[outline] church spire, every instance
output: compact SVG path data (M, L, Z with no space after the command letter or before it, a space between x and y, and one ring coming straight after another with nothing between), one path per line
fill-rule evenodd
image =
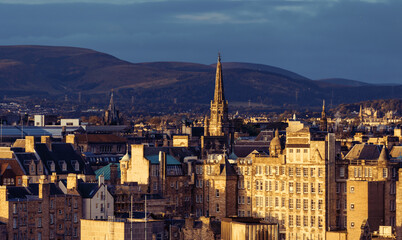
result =
M321 118L325 118L326 117L325 106L325 99L323 100L322 111Z
M109 111L114 111L115 106L114 103L114 89L111 90L110 100L108 108Z
M225 102L224 92L223 85L222 71L221 58L220 53L218 53L218 57L216 73L215 85L214 100L215 103L221 102Z

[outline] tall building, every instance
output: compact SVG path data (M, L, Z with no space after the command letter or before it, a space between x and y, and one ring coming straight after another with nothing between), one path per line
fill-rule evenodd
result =
M223 82L222 67L220 55L218 55L218 59L216 73L215 85L214 98L211 102L210 112L210 118L205 118L204 132L204 136L227 136L229 132L228 109L228 103L225 99Z
M309 127L298 121L290 121L289 126L286 130L286 147L282 149L279 139L272 141L270 155L263 152L254 151L246 157L237 159L237 171L239 175L237 200L239 217L260 217L279 224L280 239L326 239L326 229L332 228L336 221L329 217L334 216L336 197L335 190L335 138L332 133L320 138L311 133Z

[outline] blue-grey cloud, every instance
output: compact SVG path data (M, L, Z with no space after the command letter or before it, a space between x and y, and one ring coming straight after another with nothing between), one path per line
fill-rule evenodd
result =
M402 3L394 0L352 0L300 1L296 0L280 1L203 1L199 0L185 1L161 1L121 0L116 4L87 0L76 2L71 0L48 1L44 0L36 1L37 4L23 4L31 1L18 0L18 4L0 4L0 45L28 44L73 46L89 48L108 53L132 62L153 61L187 61L203 63L213 63L217 50L222 52L224 61L244 61L268 64L288 69L314 79L333 77L341 77L371 82L402 82L402 70L399 66L401 61L402 23L400 13L402 9Z

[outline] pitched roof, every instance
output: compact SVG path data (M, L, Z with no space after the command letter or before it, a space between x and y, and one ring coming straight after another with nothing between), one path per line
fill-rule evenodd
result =
M128 141L123 137L118 136L111 134L80 134L75 136L78 143L124 143L124 144Z
M80 194L82 198L91 198L96 194L99 189L99 184L97 183L89 183L81 182L79 183L78 184L78 191Z
M402 159L402 146L393 146L390 152L390 156L393 158L395 158Z
M350 160L377 160L380 155L381 146L377 145L357 144L346 154L345 159Z
M91 168L87 166L80 155L75 151L71 144L65 143L52 143L51 147L52 151L49 150L46 144L41 143L37 143L35 146L35 151L40 157L47 169L50 173L50 166L51 162L55 162L55 171L57 174L74 173L83 173L87 175L96 175ZM79 170L76 172L73 161L77 161L79 165ZM65 162L67 167L64 172L61 165Z

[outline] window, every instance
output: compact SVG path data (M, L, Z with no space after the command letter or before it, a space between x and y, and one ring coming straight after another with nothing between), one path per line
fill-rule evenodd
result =
M78 218L77 213L74 213L74 223L77 223L78 222Z
M300 182L296 182L296 193L300 193L301 191L301 183Z
M316 205L315 200L312 199L311 202L311 210L315 210Z
M50 224L54 224L54 215L52 214L50 214Z
M282 205L281 203L282 208L285 208L285 199L286 198L282 197L281 201Z
M293 153L293 149L289 149L289 153Z
M300 227L300 226L301 222L300 224L301 217L298 215L296 215L296 226L299 227Z
M308 227L308 216L303 216L303 225L304 227Z
M350 210L354 210L355 208L355 207L354 203L351 203L350 206Z
M289 172L289 176L293 176L293 168L291 167L289 167L288 172Z
M218 203L216 205L216 212L219 212L220 211L220 207Z
M50 201L50 209L53 209L53 204L54 202L52 198Z
M42 203L38 203L38 212L42 212Z
M341 184L342 183L336 183L336 193L339 193L340 192Z
M300 176L301 174L301 169L298 167L296 167L296 176Z
M293 193L293 182L289 182L289 192L292 193Z
M318 193L321 194L323 193L322 183L318 183Z
M310 225L311 227L315 227L315 216L311 216L310 219Z
M340 176L341 178L345 177L345 169L346 168L342 167L340 169Z
M383 168L383 178L387 178L388 176L388 169L387 168Z
M396 207L395 202L395 200L390 200L390 211L395 211Z
M13 218L13 228L16 229L17 227L17 218Z
M323 227L322 222L323 224L323 220L321 216L319 216L318 219L318 227L321 228Z
M303 193L308 193L308 183L303 183Z
M322 210L323 200L320 199L318 202L318 210Z
M38 220L38 225L36 226L41 227L42 227L42 218L39 217Z
M218 198L220 196L219 189L216 189L216 197Z
M308 210L308 199L303 199L303 208L304 210Z
M293 215L289 215L288 223L289 227L293 227Z
M13 213L16 214L17 212L17 204L15 203L13 203Z
M318 177L322 177L323 173L322 168L318 168Z
M351 222L350 225L351 228L354 228L355 227L355 223L353 222Z
M350 189L350 193L354 193L354 186L351 186Z
M296 149L296 153L300 153L300 149Z
M296 209L300 209L301 207L301 200L300 199L296 199Z
M310 171L311 177L315 177L315 168L311 168Z
M293 209L293 199L291 198L289 198L289 202L288 206L289 204L289 209Z
M315 193L315 183L310 183L311 185L311 193Z
M247 200L247 204L251 204L251 199L248 195Z
M304 177L308 177L308 168L303 168L303 175Z

